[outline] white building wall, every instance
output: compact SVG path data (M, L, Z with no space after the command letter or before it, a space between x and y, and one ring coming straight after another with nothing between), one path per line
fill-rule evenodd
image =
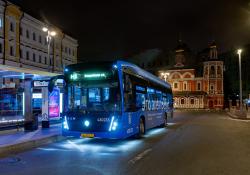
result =
M52 38L50 46L50 52L51 64L48 55L48 47L46 39L47 33L42 31L42 28L47 25L40 21L25 13L24 14L21 20L22 35L20 36L22 53L23 54L22 61L22 67L28 67L36 69L41 69L47 71L54 69L54 72L63 73L63 65L67 65L77 63L77 55L73 56L72 54L65 54L61 46L64 45L72 50L77 50L78 44L76 40L68 36L62 39L60 35L61 31L59 29L55 29L59 34ZM29 52L29 60L26 56L27 51ZM33 61L33 54L35 54L36 59ZM36 38L32 37L34 32L35 37ZM28 31L28 37L27 33ZM54 68L53 66L54 63Z

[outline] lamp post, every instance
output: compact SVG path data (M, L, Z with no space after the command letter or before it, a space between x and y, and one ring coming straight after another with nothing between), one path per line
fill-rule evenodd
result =
M46 87L42 87L43 104L42 105L42 128L48 128L50 127L49 116L49 95L48 88ZM49 62L48 67L48 72L50 72L50 67L52 62L50 56L50 46L52 38L53 37L57 34L56 33L55 31L50 31L47 27L43 27L42 30L47 33L46 39L48 46L48 58Z
M243 110L242 109L242 84L241 69L241 57L242 49L238 49L237 52L237 53L239 56L239 81L240 95L240 112L241 114Z
M50 46L52 38L53 37L57 34L56 33L55 31L50 31L47 27L43 27L42 31L43 30L45 32L47 32L46 40L48 44L48 56L49 62L48 67L48 71L50 71L50 66L52 65L49 65L53 62L51 62L50 53Z

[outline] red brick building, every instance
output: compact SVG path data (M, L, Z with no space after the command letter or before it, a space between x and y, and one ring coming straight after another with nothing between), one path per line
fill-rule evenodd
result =
M186 55L186 49L181 41L175 51L176 54L175 59L175 64L173 68L165 70L163 69L159 71L159 77L169 82L172 86L174 97L174 107L177 108L207 109L222 109L224 105L223 74L223 61L218 60L217 52L217 48L215 43L210 44L207 55L207 59L202 62L201 67L197 68L202 71L198 71L195 67L185 65L187 60Z

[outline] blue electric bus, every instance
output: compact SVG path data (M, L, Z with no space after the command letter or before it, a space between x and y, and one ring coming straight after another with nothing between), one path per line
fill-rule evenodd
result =
M157 77L133 64L123 61L114 61L116 62L84 63L74 64L66 67L63 75L52 78L49 84L49 91L53 90L53 85L56 79L61 78L65 80L63 124L63 135L66 136L108 138L115 138L119 139L129 137L134 135L140 137L144 135L147 129L159 126L163 127L167 125L167 118L173 116L173 97L170 85Z

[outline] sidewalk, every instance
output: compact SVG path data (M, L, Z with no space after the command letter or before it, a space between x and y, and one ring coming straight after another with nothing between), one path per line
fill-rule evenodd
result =
M33 148L46 144L62 140L65 138L61 135L61 124L54 124L56 125L51 125L51 127L47 129L43 129L39 127L39 129L35 131L30 132L26 132L22 130L24 129L19 130L3 131L0 132L0 157L2 157L24 151Z
M245 117L241 117L241 116L235 114L235 113L228 111L225 112L230 116L228 117L230 117L234 119L245 120L250 120L250 112L247 112Z

